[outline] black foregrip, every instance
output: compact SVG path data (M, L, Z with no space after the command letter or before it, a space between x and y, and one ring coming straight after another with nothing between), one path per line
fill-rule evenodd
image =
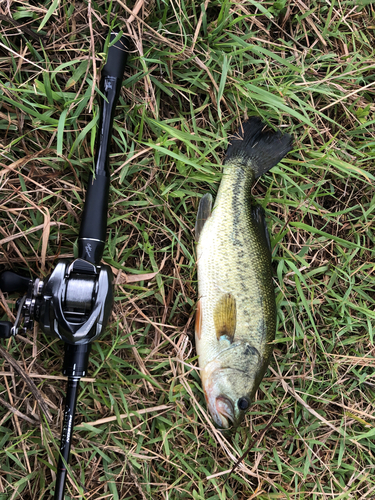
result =
M101 174L97 174L95 178L90 174L82 219L79 236L79 257L95 264L99 264L101 259L106 239L107 217L110 179L105 172Z

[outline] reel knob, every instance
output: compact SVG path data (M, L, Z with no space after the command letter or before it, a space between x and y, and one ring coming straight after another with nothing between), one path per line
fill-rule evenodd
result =
M12 330L13 326L13 325L11 322L7 321L0 321L0 338L7 339L13 336Z
M0 274L0 290L3 292L13 293L14 292L27 292L29 285L32 281L31 279L17 274L11 271L5 271Z

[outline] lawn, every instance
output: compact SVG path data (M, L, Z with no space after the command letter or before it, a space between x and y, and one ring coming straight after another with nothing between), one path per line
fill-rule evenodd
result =
M134 5L123 1L21 1L0 3L0 270L10 269L32 277L47 277L60 258L77 256L77 241L87 179L93 163L99 107L97 88L105 58L107 29L122 29L133 41L116 115L111 156L111 190L105 263L111 266L115 277L115 304L110 324L91 352L88 377L81 382L66 498L125 500L271 500L375 499L375 273L375 164L375 6L369 1L311 0L179 2L155 0L131 16ZM218 432L208 415L200 382L194 339L195 306L197 298L195 216L200 198L207 192L217 193L229 135L250 115L259 115L269 125L294 135L294 149L253 187L252 196L265 210L271 236L278 322L273 358L245 421L235 434ZM36 500L53 498L65 385L62 375L63 344L42 334L35 326L34 331L1 342L0 393L0 500ZM14 319L17 295L0 295L0 319Z

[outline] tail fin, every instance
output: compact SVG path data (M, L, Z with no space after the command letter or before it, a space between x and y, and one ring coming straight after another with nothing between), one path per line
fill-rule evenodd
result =
M277 164L292 148L292 137L288 134L283 135L280 131L274 132L269 130L264 132L265 125L259 117L251 117L248 121L243 123L237 134L230 138L230 145L227 150L225 163L231 163L236 161L243 165L249 166L254 172L256 179L265 173Z

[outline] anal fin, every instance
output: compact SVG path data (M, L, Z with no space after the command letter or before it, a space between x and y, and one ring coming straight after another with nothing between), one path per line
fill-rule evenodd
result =
M232 343L233 341L236 329L236 301L232 294L226 293L220 298L215 307L213 316L217 339L219 340L224 338Z
M211 193L207 193L200 200L198 209L196 222L195 227L195 237L196 241L198 241L202 230L206 220L210 217L212 209L212 203L213 201Z

